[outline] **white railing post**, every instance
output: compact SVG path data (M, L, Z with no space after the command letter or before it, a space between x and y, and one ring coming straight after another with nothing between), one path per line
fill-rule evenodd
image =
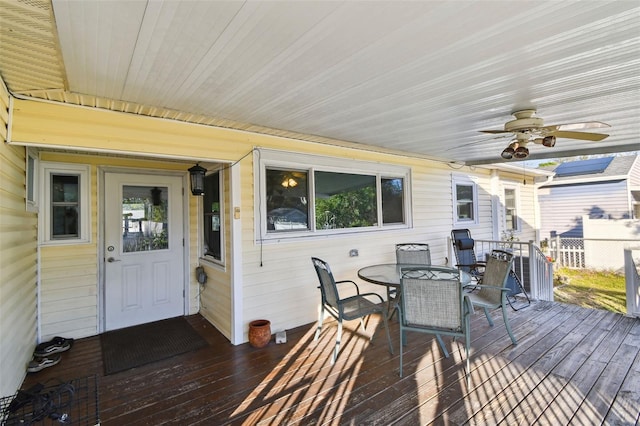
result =
M536 254L534 247L534 241L529 240L528 244L529 264L529 269L530 295L532 299L538 300L540 292L539 290L538 273L538 269L539 267Z
M637 266L633 258L633 249L629 248L624 248L624 262L626 290L626 295L627 315L631 316L640 317L640 277Z

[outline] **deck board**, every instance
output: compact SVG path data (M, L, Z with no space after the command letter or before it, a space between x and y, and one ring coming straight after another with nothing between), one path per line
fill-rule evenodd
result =
M328 320L318 341L314 342L314 323L287 331L287 343L256 349L247 344L233 346L200 315L189 316L188 321L210 343L209 347L109 376L104 376L99 336L78 340L58 365L28 376L22 387L53 378L67 380L94 374L98 376L101 425L226 425L327 425L350 424L359 425L482 424L636 424L640 419L640 319L553 302L534 302L530 307L508 314L519 345L512 346L499 311L493 312L495 327L490 327L481 310L472 316L471 387L465 385L461 342L444 339L452 355L448 358L443 357L433 336L410 332L404 352L404 378L399 378L399 339L396 318L390 322L394 353L389 355L385 332L379 331L371 343L368 337L379 321L376 317L368 319L366 332L357 331L357 321L346 325L340 355L334 366L329 359L335 342L335 322Z

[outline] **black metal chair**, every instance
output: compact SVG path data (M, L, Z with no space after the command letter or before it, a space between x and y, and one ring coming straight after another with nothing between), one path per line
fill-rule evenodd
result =
M338 329L335 347L331 361L332 365L336 360L340 350L343 321L360 319L362 329L365 329L363 317L376 313L381 314L389 345L389 350L393 355L393 349L388 326L387 313L383 298L375 293L368 293L360 294L359 287L354 281L348 280L335 281L328 263L313 256L311 259L319 279L321 295L321 307L314 340L318 339L324 322L325 310L338 321ZM356 295L342 298L337 286L349 283L355 287ZM375 299L381 303L372 302L370 298ZM375 330L370 338L371 342L375 335Z
M471 237L470 231L467 229L455 229L451 231L451 237L456 259L456 265L459 269L468 273L476 284L481 284L486 262L480 261L477 260L475 252L475 242Z
M399 312L400 324L400 376L403 376L403 347L406 343L405 331L416 331L435 335L445 357L450 357L448 352L440 335L446 335L464 338L466 359L465 372L468 387L470 383L470 367L469 363L470 341L470 316L473 311L473 307L467 294L462 290L459 276L459 272L443 271L443 268L426 266L422 267L416 266L401 269L401 304Z

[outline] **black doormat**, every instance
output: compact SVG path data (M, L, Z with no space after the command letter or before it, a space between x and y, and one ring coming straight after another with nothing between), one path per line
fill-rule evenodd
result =
M208 345L205 339L197 333L183 316L107 332L100 336L105 376L168 358L204 347Z

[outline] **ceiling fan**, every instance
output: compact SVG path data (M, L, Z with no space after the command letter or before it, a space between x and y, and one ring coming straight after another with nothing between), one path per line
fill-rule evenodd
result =
M526 109L513 112L515 119L507 122L502 130L481 130L481 132L493 134L512 133L514 137L507 148L502 151L501 157L505 159L524 159L528 157L529 151L526 145L530 143L540 144L547 147L551 147L555 146L556 138L564 138L591 141L600 141L609 136L608 134L594 133L579 131L577 130L592 129L610 127L608 124L596 121L591 122L551 125L545 126L542 118L535 116L536 109Z

